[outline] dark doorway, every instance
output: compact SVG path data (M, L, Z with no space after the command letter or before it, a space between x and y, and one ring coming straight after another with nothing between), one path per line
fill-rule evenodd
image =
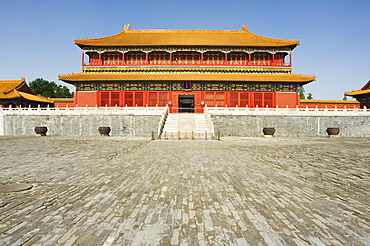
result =
M179 113L194 113L194 95L179 95Z

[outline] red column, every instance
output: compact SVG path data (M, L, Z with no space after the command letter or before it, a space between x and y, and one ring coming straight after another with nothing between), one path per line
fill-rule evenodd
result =
M204 63L204 52L201 52L201 65L205 64Z
M173 53L174 52L170 51L170 65L174 64L173 63Z
M100 66L101 65L103 64L102 59L102 54L103 53L99 52L99 59L98 57L99 60L98 62Z
M252 64L251 63L251 54L252 53L248 52L248 65Z
M275 62L275 52L273 52L272 55L272 63L274 66Z
M290 52L290 67L292 67L292 52Z
M224 60L225 58L224 65L227 65L228 64L227 60L228 58L228 54L229 53L225 52L225 56Z
M122 66L126 65L125 64L125 53L123 50L122 55Z
M146 59L145 64L148 65L149 63L149 51L146 51Z
M82 52L82 66L86 65L84 63L84 56L85 54L83 50Z

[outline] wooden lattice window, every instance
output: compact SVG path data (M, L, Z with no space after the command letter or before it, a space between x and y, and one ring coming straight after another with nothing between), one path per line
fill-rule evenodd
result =
M124 92L124 96L123 105L126 106L126 105L129 107L137 106L141 107L144 106L144 93L142 92Z
M119 92L110 92L110 106L119 106L120 98Z
M225 106L225 93L223 92L216 92L216 98L215 96L216 102L214 103L218 106L222 106L221 107Z
M168 92L149 92L148 97L148 106L158 106L162 107L167 105L168 101Z
M241 107L245 107L249 105L249 92L240 92L240 99L239 106Z
M264 107L269 106L267 107L271 107L275 106L273 104L273 93L264 93Z
M126 106L130 107L134 106L134 92L124 92L124 105L128 105Z
M144 95L143 97L144 93L142 92L136 92L134 93L135 99L135 105L140 106L144 106L144 99L143 101L144 97L143 99Z
M168 93L166 92L159 92L159 99L158 106L162 107L167 105L168 101Z
M208 106L212 106L216 105L214 103L214 92L205 92L205 104Z
M266 107L266 106L270 107L274 107L274 96L273 92L255 92L253 97L254 101L254 106L262 107Z
M239 94L238 92L230 92L230 102L229 106L231 107L235 107L240 104L239 103L238 101L239 101L238 95L239 97L238 93Z
M148 95L148 106L155 106L157 105L157 101L158 97L157 99L158 93L156 92L149 92Z
M109 106L109 92L101 92L100 97L100 105L103 106Z
M254 106L263 107L263 93L261 92L255 92L254 95Z
M112 92L106 91L108 92L101 92L100 95L100 105L103 106L113 107L114 106L119 106L120 102L120 92Z
M243 107L247 107L245 106L249 105L249 92L230 92L230 102L229 106L232 107L237 107L235 106Z

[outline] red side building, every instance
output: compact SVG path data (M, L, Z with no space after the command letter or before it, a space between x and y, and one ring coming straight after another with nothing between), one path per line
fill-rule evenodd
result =
M76 86L75 104L79 106L129 106L148 106L148 107L169 105L172 113L183 112L192 112L201 113L205 104L209 107L277 107L294 107L299 104L298 87L315 80L315 76L296 75L292 73L292 51L299 44L299 40L276 39L264 37L251 33L246 25L240 30L131 30L128 24L122 32L112 36L92 39L78 39L74 41L82 50L82 72L76 74L60 75L58 79Z

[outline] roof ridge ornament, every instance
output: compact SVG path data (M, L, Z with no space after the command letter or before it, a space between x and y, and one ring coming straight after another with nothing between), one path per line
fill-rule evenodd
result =
M130 24L126 24L128 25L124 25L124 30L125 32L130 30Z
M242 29L246 32L250 31L249 30L249 29L248 25L242 25Z

